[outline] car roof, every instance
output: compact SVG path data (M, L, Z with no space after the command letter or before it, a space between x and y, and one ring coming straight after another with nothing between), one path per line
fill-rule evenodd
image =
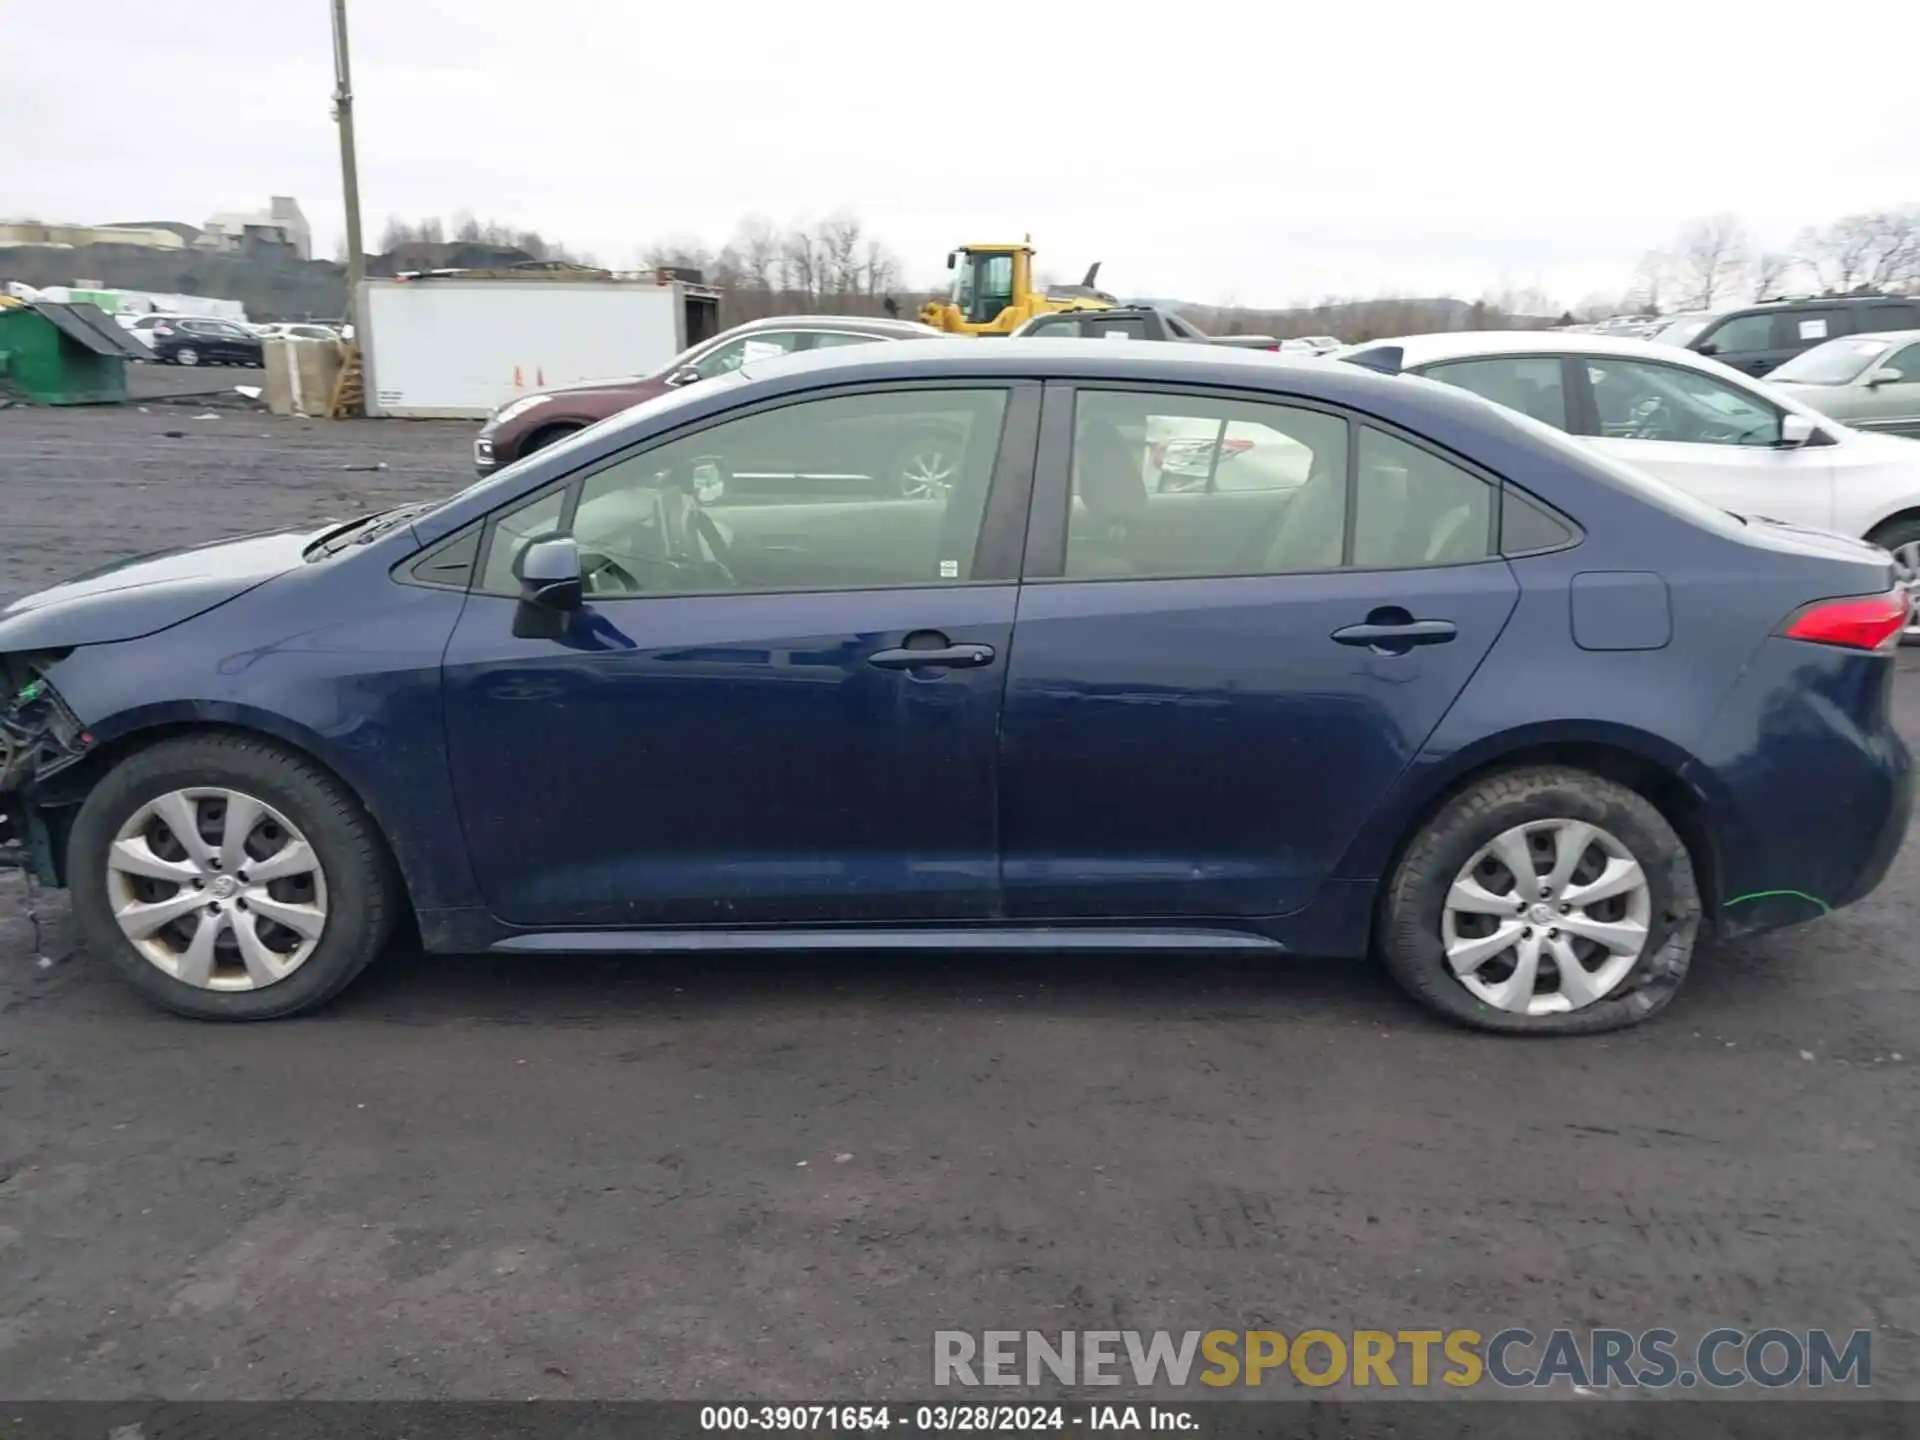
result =
M1536 352L1671 356L1688 353L1673 346L1659 344L1644 338L1587 331L1537 330L1433 332L1369 341L1346 347L1342 354L1368 351L1387 346L1401 347L1405 365L1424 364L1433 360Z
M1526 330L1441 332L1384 339L1350 346L1338 354L1344 357L1392 345L1401 348L1403 369L1447 360L1536 353L1631 357L1653 359L1718 373L1726 368L1687 349L1641 337L1582 331Z
M940 336L943 332L919 322L882 317L857 316L841 314L789 314L764 317L732 327L725 333L729 335L758 333L766 330L798 328L844 331L902 338L919 338Z
M1913 303L1913 297L1894 294L1868 294L1862 295L1827 296L1810 295L1781 297L1711 312L1713 318L1805 308L1826 308L1836 306Z
M797 353L745 364L740 371L750 380L836 370L885 370L924 378L1015 375L1126 379L1152 376L1186 383L1257 384L1262 374L1270 377L1276 367L1287 366L1297 373L1324 373L1325 361L1289 362L1275 352L1197 346L1186 342L1138 341L1121 346L1090 346L1080 339L1034 338L1013 346L985 338L944 337L902 350L891 347L861 347ZM1368 373L1357 367L1342 367L1362 376Z

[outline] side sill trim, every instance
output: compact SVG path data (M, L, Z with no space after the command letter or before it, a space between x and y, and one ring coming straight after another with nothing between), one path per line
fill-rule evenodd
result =
M1208 929L986 926L937 928L707 929L556 931L519 934L494 942L491 951L525 953L677 953L710 951L1007 950L1262 951L1285 954L1285 947L1265 937L1238 931Z

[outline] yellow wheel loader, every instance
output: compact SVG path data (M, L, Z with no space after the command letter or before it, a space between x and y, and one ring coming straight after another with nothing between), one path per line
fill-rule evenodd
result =
M954 335L1005 336L1035 315L1066 310L1106 308L1118 303L1115 297L1095 287L1099 263L1092 264L1081 284L1051 287L1043 293L1036 290L1032 272L1033 246L1026 242L1014 244L969 244L948 253L947 266L954 278L947 298L930 300L921 308L921 322Z

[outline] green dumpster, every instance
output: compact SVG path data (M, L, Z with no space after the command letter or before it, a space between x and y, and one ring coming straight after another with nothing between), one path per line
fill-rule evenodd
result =
M146 358L148 352L111 318L93 304L38 301L0 308L0 387L35 403L58 405L125 402L127 395L126 367L132 361Z

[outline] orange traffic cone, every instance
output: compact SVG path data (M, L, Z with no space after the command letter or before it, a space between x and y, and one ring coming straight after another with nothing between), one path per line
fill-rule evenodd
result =
M513 384L516 389L524 388L524 383L521 366L516 365L514 369Z
M540 388L544 388L544 373L543 368L537 368L536 375L536 386Z

